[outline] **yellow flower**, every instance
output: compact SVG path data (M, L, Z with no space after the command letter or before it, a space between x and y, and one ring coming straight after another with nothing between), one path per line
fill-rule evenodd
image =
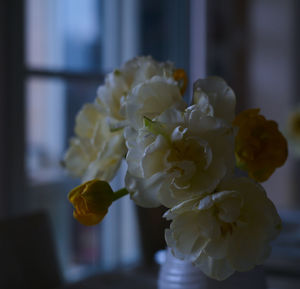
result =
M126 189L123 189L114 193L110 186L107 182L98 180L92 180L84 183L70 191L68 197L74 208L73 216L82 224L88 226L98 224L104 217L107 213L109 208L113 201L114 201L128 193Z
M184 70L185 69L176 69L173 74L173 78L178 82L180 88L180 92L182 96L185 92L187 86L188 80L186 73Z
M293 110L289 113L286 125L286 135L292 152L295 156L299 157L300 155L300 107L298 106Z
M299 138L300 140L300 113L299 109L297 110L292 112L289 116L288 122L289 126L289 130L290 134L294 136L295 138Z
M239 128L235 141L235 151L237 166L248 172L249 176L259 182L265 181L270 177L277 167L283 166L288 154L287 143L285 139L278 129L278 126L276 122L271 120L266 120L265 117L259 114L260 109L248 109L238 115L232 123Z

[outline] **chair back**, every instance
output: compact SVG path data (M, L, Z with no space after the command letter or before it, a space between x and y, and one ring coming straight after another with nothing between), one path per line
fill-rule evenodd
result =
M0 220L0 288L5 289L52 289L62 284L62 279L51 230L50 221L47 215L43 212L39 212L34 214L4 220Z

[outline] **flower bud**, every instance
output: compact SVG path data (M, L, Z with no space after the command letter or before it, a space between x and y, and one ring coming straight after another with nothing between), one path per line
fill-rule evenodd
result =
M259 182L264 182L272 175L276 168L282 166L286 160L288 154L287 143L284 137L278 129L278 126L276 122L271 120L266 120L265 117L259 114L260 109L248 109L239 114L232 123L239 128L235 141L235 151L237 166L242 169L247 171L250 177Z
M73 216L82 224L88 226L98 224L104 217L107 214L109 206L111 205L114 200L114 193L108 183L104 181L96 180L92 180L84 183L70 191L68 198L72 204L74 208Z

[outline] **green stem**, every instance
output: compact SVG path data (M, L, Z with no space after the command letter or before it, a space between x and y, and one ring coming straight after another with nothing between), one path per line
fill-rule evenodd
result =
M115 192L114 193L114 201L130 193L128 191L126 188L123 188Z

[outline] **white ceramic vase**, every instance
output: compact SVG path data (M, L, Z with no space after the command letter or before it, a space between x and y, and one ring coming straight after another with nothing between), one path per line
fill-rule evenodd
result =
M161 265L158 280L158 288L161 289L241 289L239 288L248 289L266 289L266 283L264 271L261 266L259 266L248 272L237 272L227 279L223 281L214 280L208 277L204 274L196 267L189 262L183 261L176 258L171 254L170 250L167 249L165 261Z

